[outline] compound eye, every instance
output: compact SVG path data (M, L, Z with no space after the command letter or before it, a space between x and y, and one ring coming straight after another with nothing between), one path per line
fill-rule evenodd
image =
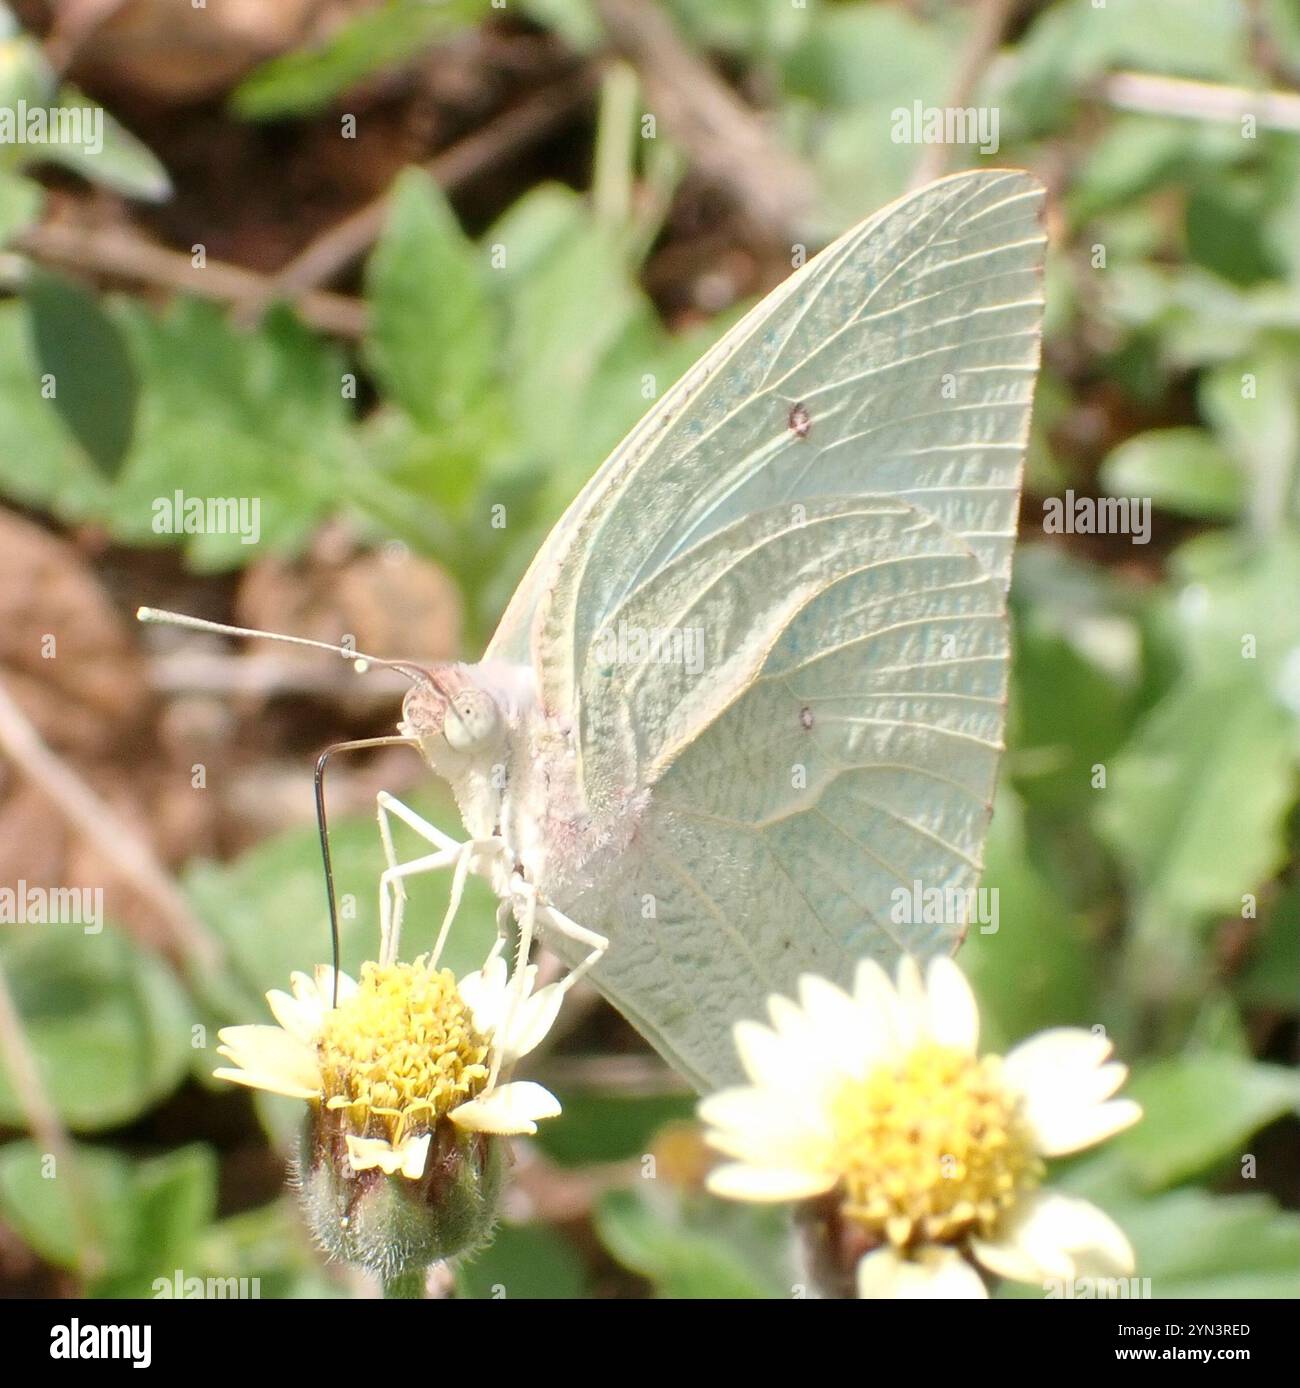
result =
M495 701L488 695L480 691L469 691L457 695L444 720L444 736L449 746L458 751L468 751L492 738L498 728L499 716Z

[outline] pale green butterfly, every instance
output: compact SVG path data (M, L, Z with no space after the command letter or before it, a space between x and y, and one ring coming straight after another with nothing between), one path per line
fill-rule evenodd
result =
M521 962L537 928L572 970L553 990L554 1006L584 973L696 1087L706 1091L739 1078L731 1027L809 971L846 984L859 958L925 957L956 947L963 923L893 909L920 889L968 889L978 879L1004 725L1009 644L1005 601L1039 347L1044 245L1040 186L1023 171L989 170L948 177L891 204L809 261L747 315L662 398L600 468L550 534L515 595L481 662L414 670L398 730L451 785L469 837L460 841L381 793L380 824L389 863L381 893L385 958L396 957L404 876L455 865L448 928L468 872L483 874L519 925ZM430 842L433 853L399 864L388 824L393 814Z

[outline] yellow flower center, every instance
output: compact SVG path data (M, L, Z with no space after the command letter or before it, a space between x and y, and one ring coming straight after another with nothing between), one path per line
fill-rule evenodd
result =
M976 1058L951 1047L930 1043L919 1045L900 1064L878 1067L861 1080L845 1084L832 1101L836 1167L842 1174L845 1216L902 1248L919 1243L954 1242L970 1232L987 1237L1001 1215L1040 1180L1043 1170L1018 1098L1003 1087L998 1056Z
M442 1116L484 1089L489 1073L489 1041L475 1030L470 1010L460 996L451 970L434 970L423 956L411 963L364 964L357 991L326 1015L317 1050L328 1109L348 1109L348 1127L358 1135L384 1137L395 1145L411 1131L427 1131Z

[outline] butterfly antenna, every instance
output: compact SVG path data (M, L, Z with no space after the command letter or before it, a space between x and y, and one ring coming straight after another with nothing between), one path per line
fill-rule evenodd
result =
M400 736L385 736L334 743L321 752L316 764L314 783L316 814L325 878L331 939L331 959L333 971L333 992L331 1006L338 1007L338 981L340 966L340 937L324 789L324 774L328 760L334 753L386 746L413 745L411 739Z
M351 660L360 672L371 666L390 668L404 675L414 683L431 683L453 708L450 696L426 670L407 662L370 656L356 650L323 641L215 622L185 614L143 606L137 609L136 618L143 623L168 625L215 634L268 640L326 651ZM333 976L332 1006L337 1007L340 963L340 934L324 790L324 773L329 758L337 752L398 745L415 745L411 738L398 735L355 740L333 744L321 753L316 764L314 784L316 814L325 878L330 929Z
M170 625L209 633L267 640L321 650L342 656L353 662L362 670L370 666L380 666L396 670L416 683L427 677L425 672L407 662L371 656L354 649L310 638L271 632L211 621L185 614L143 606L136 609L136 618L143 623Z

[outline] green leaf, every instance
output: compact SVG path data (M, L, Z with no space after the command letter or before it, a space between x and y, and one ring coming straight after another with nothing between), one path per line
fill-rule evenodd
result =
M1108 209L1120 207L1144 196L1172 176L1182 172L1197 138L1193 124L1173 118L1121 114L1114 118L1087 156L1071 184L1067 202L1072 223L1078 226ZM1150 223L1150 212L1143 204L1140 208L1142 219ZM1110 238L1104 239L1109 253L1113 250Z
M1249 512L1256 534L1267 535L1277 532L1285 523L1289 512L1295 518L1300 499L1296 494L1295 479L1300 456L1300 405L1297 401L1297 373L1291 353L1275 348L1205 373L1198 394L1199 403L1223 445L1243 465L1249 481Z
M1263 196L1266 190L1257 178L1231 179L1221 176L1212 180L1206 180L1191 190L1186 207L1186 240L1189 259L1232 283L1244 286L1279 277L1282 271L1267 242Z
M1228 1158L1240 1158L1247 1138L1264 1126L1300 1106L1300 1073L1228 1054L1207 1053L1162 1060L1137 1072L1124 1093L1143 1105L1144 1119L1115 1140L1115 1146L1145 1188L1161 1188L1195 1175Z
M271 59L244 79L231 98L233 110L244 119L265 120L317 112L362 80L384 70L404 64L435 43L482 17L482 7L467 0L391 0L379 8L365 11L345 21L324 43Z
M0 168L0 245L6 243L38 219L43 192L37 183L16 173Z
M42 271L34 271L25 288L34 349L39 373L50 376L54 393L51 403L76 439L105 476L115 476L131 443L138 391L137 375L126 340L93 293L62 277Z
M126 197L149 202L163 202L172 195L172 186L165 168L146 146L132 135L98 104L70 85L65 85L59 92L57 108L82 113L81 122L92 121L91 137L78 143L66 142L51 145L42 150L40 158L72 170L91 182L109 188Z
M339 1264L329 1269L311 1247L296 1199L287 1193L272 1202L213 1223L203 1231L192 1264L197 1276L219 1279L225 1298L243 1294L267 1299L343 1297L348 1289Z
M99 513L107 501L107 483L69 432L52 405L41 397L40 373L33 357L26 306L17 301L0 305L0 434L5 439L0 451L0 492L22 505L46 509L63 520L75 521Z
M619 1261L652 1282L660 1296L687 1299L791 1297L795 1279L788 1265L788 1227L784 1211L729 1205L700 1196L679 1196L675 1191L654 1188L607 1192L596 1209L595 1225L602 1242Z
M476 248L467 240L435 182L420 170L409 170L398 179L392 191L388 223L366 267L366 293L373 313L367 359L386 392L431 434L457 424L481 404L483 395L492 390L497 348L496 310L487 293L486 271Z
M1225 678L1177 687L1159 703L1111 765L1097 822L1133 881L1140 949L1134 965L1146 984L1158 990L1173 986L1191 964L1192 926L1214 911L1240 911L1241 896L1272 875L1284 855L1283 818L1295 795L1295 769L1278 753L1289 735L1288 716L1254 680Z
M1292 684L1300 643L1300 607L1292 599L1300 587L1300 544L1292 533L1283 533L1264 548L1229 534L1205 534L1181 546L1170 558L1169 569L1178 587L1169 604L1157 613L1174 640L1189 674L1197 680L1214 683L1230 676L1269 691L1293 713L1300 709L1300 692Z
M349 407L342 394L343 363L331 347L311 335L284 307L273 310L257 331L237 332L212 305L181 299L161 319L132 304L125 312L142 378L135 444L118 480L111 517L115 537L136 544L184 544L194 567L216 569L247 565L262 546L280 551L297 549L337 500L340 476L353 453ZM176 533L186 508L174 503L178 491L186 503L230 498L244 507L239 517Z
M895 6L820 7L802 39L794 45L784 64L785 81L792 98L787 111L791 139L806 145L819 182L823 215L829 224L844 226L902 192L921 152L916 146L889 138L895 112L911 113L915 101L927 106L941 103L951 86L951 73L965 17L943 23L927 22ZM889 53L889 63L878 60L881 53Z
M519 284L513 299L506 369L507 383L513 393L516 428L550 466L566 466L571 479L588 475L596 459L582 455L578 438L591 423L588 395L604 357L633 329L633 324L653 325L651 310L631 280L613 235L592 225L566 239Z
M460 1295L480 1299L575 1299L588 1295L582 1259L572 1244L555 1231L544 1227L502 1225L490 1245L458 1268L457 1285Z
M1027 857L1023 809L1013 793L1005 787L999 792L985 853L985 869L979 886L996 894L996 919L972 923L960 955L962 966L969 974L987 1019L984 1048L1002 1051L1040 1029L1064 1025L1092 1026L1097 1020L1095 966L1082 925L1054 884Z
M130 1122L177 1086L189 1065L193 1009L169 969L155 957L139 949L111 927L93 936L69 926L28 926L22 934L9 931L1 949L18 1010L50 1099L64 1122L76 1131L98 1131ZM0 1072L0 1122L21 1128L25 1116L9 1077Z
M627 1096L586 1091L569 1092L559 1086L553 1086L563 1106L563 1122L541 1125L536 1141L549 1157L561 1165L576 1166L592 1162L609 1162L637 1158L649 1151L654 1135L669 1121L690 1119L694 1114L695 1099L688 1095Z
M35 1143L24 1139L0 1147L0 1207L26 1243L43 1258L58 1267L75 1268L80 1251L88 1251L83 1233L110 1268L120 1268L127 1263L132 1253L131 1163L113 1150L79 1146L74 1149L75 1170L62 1169Z
M1110 496L1149 497L1155 505L1196 517L1233 518L1240 510L1244 497L1244 478L1229 456L1210 434L1196 427L1155 429L1130 437L1113 450L1102 465L1101 482Z
M1108 760L1131 730L1139 671L1140 639L1125 592L1110 576L1053 545L1022 543L1016 562L1011 596L1015 641L1011 719L1014 732L1005 770L1015 778L1017 789L1033 807L1059 807L1077 818L1091 816L1096 794L1091 784L1093 766Z
M503 247L504 254L500 268L494 272L491 285L500 294L508 294L524 284L551 258L560 252L568 238L583 234L589 225L590 214L582 197L571 188L558 183L545 183L536 186L517 199L489 229L484 238L486 244Z
M9 1143L0 1152L0 1206L6 1219L35 1251L55 1266L76 1267L83 1226L104 1265L87 1289L92 1296L139 1297L156 1293L155 1278L171 1283L176 1267L191 1266L197 1236L211 1220L216 1205L216 1162L210 1149L193 1145L154 1159L130 1161L112 1150L80 1147L75 1150L75 1169L60 1168L32 1141Z
M1217 1197L1200 1190L1182 1190L1142 1203L1110 1210L1132 1240L1136 1252L1138 1276L1150 1278L1152 1295L1162 1298L1296 1298L1300 1293L1300 1214L1282 1210L1264 1194Z
M1245 971L1235 984L1235 995L1251 1006L1293 1012L1300 994L1300 881L1291 881L1264 915L1260 933Z

